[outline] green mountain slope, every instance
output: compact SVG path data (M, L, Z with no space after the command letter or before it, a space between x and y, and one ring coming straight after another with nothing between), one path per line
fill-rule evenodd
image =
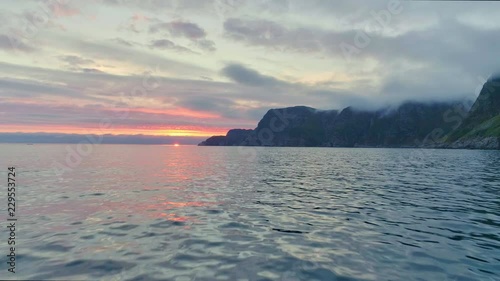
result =
M469 148L492 149L500 149L500 78L492 78L486 82L473 106L460 126L455 130L446 138L447 146L453 148Z
M486 82L481 91L476 101L462 124L453 132L450 135L447 139L448 142L452 143L464 138L498 137L500 137L500 133L498 129L500 117L500 78L494 78Z

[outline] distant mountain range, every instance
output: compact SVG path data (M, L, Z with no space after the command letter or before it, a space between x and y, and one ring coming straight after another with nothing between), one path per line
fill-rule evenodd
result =
M387 108L372 111L360 110L350 107L344 109L340 111L334 110L324 111L304 106L300 106L269 110L260 121L254 130L233 129L228 132L226 136L214 136L202 142L199 146L277 146L300 147L406 147L500 149L500 78L494 78L485 83L481 92L475 103L469 102L432 103L407 102L396 108Z

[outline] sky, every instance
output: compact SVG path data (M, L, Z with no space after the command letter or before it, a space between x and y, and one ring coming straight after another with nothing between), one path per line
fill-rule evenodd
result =
M13 133L139 135L204 138L213 135L224 135L230 128L253 128L268 109L304 105L320 109L341 109L348 106L370 109L399 104L405 101L451 101L476 98L479 88L490 75L500 72L500 2L430 1L284 0L175 0L6 0L0 2L0 16L3 20L0 30L0 134Z

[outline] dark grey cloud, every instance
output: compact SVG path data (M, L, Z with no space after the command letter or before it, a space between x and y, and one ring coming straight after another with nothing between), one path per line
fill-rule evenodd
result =
M242 118L246 117L244 113L243 114L241 109L238 110L237 104L230 98L228 98L215 96L199 95L181 98L177 101L176 105L184 108L188 108L192 110L207 112L211 112L229 118Z
M93 74L100 73L104 73L104 72L98 69L94 68L81 68L80 70L85 73L95 73Z
M203 39L201 40L197 40L196 43L197 46L202 49L211 52L216 51L216 49L215 42L210 40Z
M168 28L171 34L175 36L180 36L195 40L206 37L206 33L205 30L198 26L197 24L189 22L179 21L172 21L174 22L170 22Z
M198 25L194 23L185 21L179 21L163 22L155 19L153 24L151 24L149 28L149 32L153 34L160 33L174 37L186 38L192 42L194 46L206 51L212 52L216 50L216 45L214 41L206 39L207 35L206 31Z
M258 71L251 69L239 64L230 64L222 69L221 73L225 76L238 83L249 86L262 87L270 87L283 86L288 84L273 77L260 74Z
M188 48L181 46L180 46L169 40L165 39L160 39L158 40L152 40L149 45L150 48L166 50L172 50L177 52L196 53L194 52Z
M151 41L150 47L159 48L171 48L177 46L172 41L164 39L160 39L162 40L155 40Z
M183 21L172 21L170 22L160 22L152 24L149 29L149 33L168 32L171 36L184 37L193 40L201 39L206 37L206 33L204 29L194 23Z
M130 41L120 38L113 38L115 39L111 39L111 41L115 42L123 46L129 47L133 47L135 44Z

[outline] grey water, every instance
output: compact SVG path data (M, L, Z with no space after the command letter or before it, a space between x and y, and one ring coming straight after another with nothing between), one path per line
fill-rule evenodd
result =
M0 206L1 217L0 244L0 279L99 280L418 280L500 280L500 151L393 149L291 148L259 148L172 146L104 145L83 148L75 145L18 145L2 144L0 148L0 180L2 188ZM6 187L8 166L16 166L17 258L15 275L7 271Z

